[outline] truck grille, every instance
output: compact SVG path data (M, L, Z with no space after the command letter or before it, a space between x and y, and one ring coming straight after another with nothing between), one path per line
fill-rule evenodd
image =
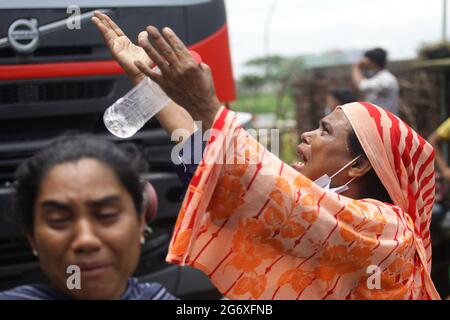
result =
M78 100L95 99L107 97L112 92L114 81L112 80L97 80L93 81L76 81L37 83L27 83L0 85L0 105L23 103L27 103L46 102L66 100Z
M30 247L25 238L20 239L0 239L0 267L18 264L28 263L33 262L36 260L32 254Z

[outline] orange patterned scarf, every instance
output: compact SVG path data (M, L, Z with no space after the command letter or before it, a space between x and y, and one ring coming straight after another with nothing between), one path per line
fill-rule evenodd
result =
M167 259L170 263L189 265L202 270L225 296L234 299L439 299L429 275L431 256L429 229L431 209L434 201L433 150L419 135L393 115L373 105L356 103L342 106L356 133L374 169L396 205L386 204L373 199L354 200L321 188L283 162L264 148L244 130L237 125L234 113L225 108L221 109L216 116L211 137L201 162L190 184L176 224Z

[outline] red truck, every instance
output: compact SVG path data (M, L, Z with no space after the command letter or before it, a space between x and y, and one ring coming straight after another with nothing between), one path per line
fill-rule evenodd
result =
M170 26L190 48L198 52L206 63L212 68L218 96L224 102L231 102L235 97L224 0L136 0L118 1L78 0L79 8L71 6L72 1L60 0L17 0L0 3L0 291L22 284L46 281L17 221L11 205L15 168L25 159L31 156L58 135L70 132L90 133L120 143L132 144L139 149L147 162L143 173L155 186L159 201L158 215L151 225L154 232L152 239L145 244L136 276L144 280L161 282L174 294L182 298L196 298L219 297L205 275L191 269L167 265L164 260L173 227L185 190L173 171L170 154L173 143L155 120L151 120L132 138L120 141L107 132L102 120L103 111L131 88L131 84L121 68L112 58L100 34L90 20L94 10L101 9L108 13L132 39L149 24L159 27Z

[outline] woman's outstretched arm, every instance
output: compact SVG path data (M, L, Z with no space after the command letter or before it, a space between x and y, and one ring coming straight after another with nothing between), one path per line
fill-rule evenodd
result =
M91 21L96 25L102 36L113 57L120 65L124 70L130 79L136 86L145 76L135 65L135 61L139 61L144 65L151 66L153 62L141 47L135 45L112 19L99 11L97 11ZM156 114L156 117L165 131L171 136L174 131L178 129L184 129L185 135L182 136L183 140L193 133L195 128L194 121L188 112L182 107L172 101L169 105Z

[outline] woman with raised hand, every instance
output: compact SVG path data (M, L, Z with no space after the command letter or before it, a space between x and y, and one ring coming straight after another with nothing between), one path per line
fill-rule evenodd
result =
M216 96L208 65L196 63L183 43L170 28L164 28L162 34L154 26L139 34L139 44L151 60L135 59L135 66L159 85L174 102L187 110L194 120L201 121L203 130L212 129L202 160L191 181L178 218L167 258L168 262L195 267L203 271L226 297L237 299L440 299L431 280L431 244L429 226L434 197L434 152L432 147L406 124L388 111L368 103L355 103L341 106L321 120L319 129L301 134L302 143L297 147L300 161L290 167L268 151L237 124L234 113L221 105ZM159 67L161 74L152 70L150 60ZM157 49L148 41L150 36Z

